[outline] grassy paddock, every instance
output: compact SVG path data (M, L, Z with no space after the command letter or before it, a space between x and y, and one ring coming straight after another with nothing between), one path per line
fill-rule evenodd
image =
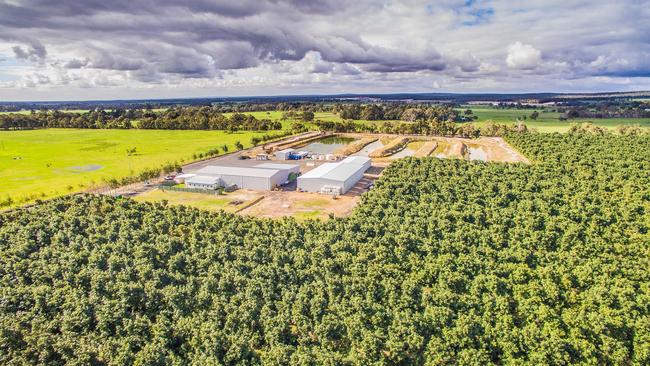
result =
M244 198L236 194L214 195L200 193L169 191L164 191L156 189L134 197L135 200L145 202L155 202L165 200L172 205L184 205L212 211L223 210L229 212L235 212L258 198L262 194L254 195Z
M528 118L523 122L529 127L534 128L541 132L567 132L573 123L585 123L589 122L601 127L612 129L620 125L633 125L637 124L643 127L650 127L650 119L624 118L598 119L592 119L582 118L563 121L559 120L560 114L559 112L544 111L544 109L536 109L539 113L539 117L535 120L530 119L530 115L533 113L534 109L517 110L518 109L499 109L487 107L478 107L466 106L458 110L471 109L474 115L478 116L478 120L472 123L480 127L484 125L490 120L496 123L509 124L517 123L517 119L525 116Z
M250 146L251 137L255 136L259 137L273 132L243 132L229 133L222 131L125 130L53 129L19 131L0 131L0 175L3 179L0 199L4 200L9 196L15 201L23 201L30 196L46 198L81 190L102 183L104 179L125 177L149 168L154 168L170 162L184 163L192 159L193 154L203 153L210 149L217 148L221 151L224 144L228 145L230 151L235 151L235 142L239 141L246 147ZM136 153L128 154L127 149L136 148Z
M484 125L489 121L502 124L513 124L517 123L517 118L521 119L526 116L525 124L529 127L533 128L541 132L567 132L573 123L584 123L589 122L601 127L612 129L620 125L633 125L637 124L643 127L650 128L650 119L619 118L605 119L587 119L583 118L564 121L559 120L560 113L536 109L539 113L539 117L535 120L530 119L530 115L535 109L516 110L518 109L500 109L485 107L464 106L458 110L462 112L466 109L471 109L478 118L478 120L472 123L479 127ZM282 111L269 111L267 112L244 112L244 114L249 114L255 116L256 118L281 119L282 115ZM338 114L326 112L315 112L315 120L332 121L342 121ZM354 120L358 123L371 124L380 124L387 121L378 121ZM286 129L292 120L284 121L282 126Z

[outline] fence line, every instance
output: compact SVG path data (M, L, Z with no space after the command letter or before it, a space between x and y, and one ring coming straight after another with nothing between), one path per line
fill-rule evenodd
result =
M191 188L178 187L162 185L158 185L157 189L158 188L163 191L167 190L172 191L186 192L195 193L208 194L217 195L221 195L220 190L201 189Z

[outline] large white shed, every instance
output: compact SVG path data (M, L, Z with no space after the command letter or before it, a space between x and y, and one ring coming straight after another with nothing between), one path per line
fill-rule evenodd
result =
M282 182L285 182L289 180L289 175L293 173L297 176L300 172L300 165L290 164L268 163L263 163L254 166L255 168L270 169L279 170L282 175Z
M342 160L341 163L344 163L361 165L364 167L364 171L371 167L371 159L367 157L361 156L349 156Z
M368 169L369 164L350 161L346 162L342 161L338 163L325 163L308 172L298 177L298 181L297 185L300 190L311 192L344 194L354 186L359 180L363 178L363 173Z
M221 185L225 187L235 185L239 188L258 190L271 190L275 187L281 185L286 179L282 171L275 169L271 169L244 167L220 166L207 166L197 171L197 174L218 177Z

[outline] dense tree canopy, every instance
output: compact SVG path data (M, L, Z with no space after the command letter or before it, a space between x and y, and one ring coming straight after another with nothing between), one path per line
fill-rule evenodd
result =
M103 197L80 196L60 199L31 208L0 215L0 363L5 364L272 364L639 364L650 364L650 138L646 136L542 135L518 134L508 140L532 159L533 165L406 158L392 164L350 217L298 224L292 218L275 221Z
M283 128L280 122L267 119L259 120L253 116L237 113L227 116L221 113L219 109L208 107L180 107L167 109L162 111L142 110L116 110L112 111L96 110L83 113L52 111L45 111L28 114L8 114L0 115L0 129L62 128L120 129L141 128L139 129L196 130L252 130L256 131L277 130Z

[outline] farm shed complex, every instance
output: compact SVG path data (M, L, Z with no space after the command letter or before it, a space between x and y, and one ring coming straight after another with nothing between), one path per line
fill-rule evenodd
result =
M225 187L235 185L239 188L258 190L271 190L277 186L282 185L288 178L290 173L296 170L299 170L299 166L286 164L260 164L255 167L210 166L206 166L196 172L198 176L205 176L216 177L219 181L219 185Z
M254 166L255 168L272 169L279 170L288 172L287 173L287 175L291 173L299 174L300 172L300 166L295 164L288 164L268 163L262 163Z
M366 157L349 157L337 163L325 163L304 174L298 178L298 189L305 191L333 194L344 194L350 189L363 177L363 173L370 167L370 159Z

